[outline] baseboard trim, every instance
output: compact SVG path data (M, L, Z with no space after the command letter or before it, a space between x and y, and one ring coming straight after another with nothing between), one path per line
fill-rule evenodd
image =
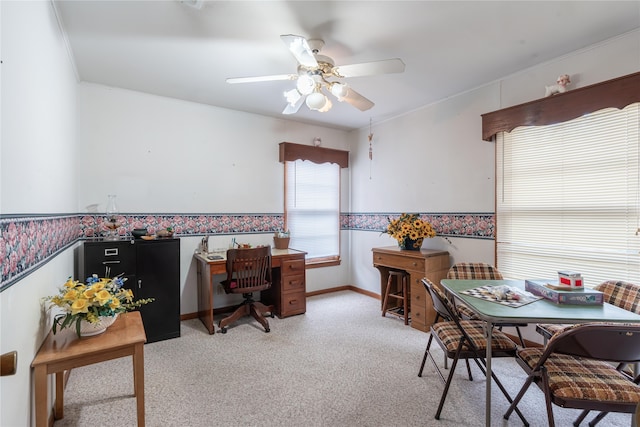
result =
M345 285L341 286L305 293L306 298L313 296L343 291L352 291L381 301L380 295L373 292L361 289L352 285ZM226 307L214 308L214 315L224 313L232 312L237 306L228 306ZM195 319L199 317L197 312L190 313L180 314L180 321Z
M351 291L367 296L380 300L380 295L351 285L344 285L338 287L330 288L306 293L306 297L308 297L325 294L343 291L347 290Z

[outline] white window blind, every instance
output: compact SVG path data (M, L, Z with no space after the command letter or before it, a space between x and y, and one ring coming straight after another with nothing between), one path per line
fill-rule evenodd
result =
M594 286L606 280L624 280L640 283L640 236L636 234L639 226L638 207L640 201L639 186L640 104L635 103L622 110L612 108L599 111L567 122L545 126L522 127L498 135L496 151L496 240L498 269L507 277L523 279L532 278L556 278L558 270L570 270L582 273L586 286Z
M335 258L339 257L340 201L340 166L334 163L326 163L318 164L305 160L285 161L285 209L286 225L291 233L290 247L306 251L307 259L320 258Z

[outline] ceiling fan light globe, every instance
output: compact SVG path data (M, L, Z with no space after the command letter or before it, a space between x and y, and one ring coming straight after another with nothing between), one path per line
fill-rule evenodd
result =
M322 93L314 92L308 95L305 102L309 109L314 110L320 110L325 107L328 99Z
M308 95L313 92L315 86L315 82L313 78L305 74L300 76L299 75L296 85L297 91L304 95Z
M332 107L332 103L330 99L329 98L325 96L325 100L326 100L325 104L322 108L317 111L321 112L325 112L329 111Z
M331 92L340 102L347 95L348 91L348 87L346 84L338 83L333 83L331 86Z

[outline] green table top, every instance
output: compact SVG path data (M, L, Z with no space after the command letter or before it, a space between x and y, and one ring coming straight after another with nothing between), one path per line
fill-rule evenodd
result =
M630 323L640 323L640 315L634 313L606 303L599 305L573 305L559 304L543 299L515 308L463 294L460 292L482 286L494 286L505 285L517 287L524 290L525 286L524 280L474 280L442 279L441 286L475 311L480 319L493 323L567 323L600 322L604 321Z

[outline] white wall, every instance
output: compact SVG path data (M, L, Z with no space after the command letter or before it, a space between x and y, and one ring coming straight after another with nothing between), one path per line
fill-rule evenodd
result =
M2 66L1 85L2 91L0 163L0 214L76 213L76 144L75 129L76 107L76 81L51 4L47 1L29 2L0 1ZM49 326L41 322L40 298L52 294L73 272L72 250L67 250L33 273L0 294L0 353L18 351L17 374L0 378L0 425L4 427L29 426L32 419L32 389L30 364Z
M353 147L353 154L351 212L358 212L494 213L494 144L480 140L481 114L488 111L487 100L492 100L492 89L484 87L423 108L407 115L373 125L373 161L371 165L368 156L368 129L360 131ZM371 248L377 246L391 246L397 243L387 235L355 231L351 235L352 253L351 267L353 272L352 280L357 286L380 293L379 273L372 265ZM440 237L425 240L423 247L450 251L452 262L470 260L494 263L494 241L452 237L450 245Z
M98 204L98 211L104 211L108 194L116 194L120 211L124 213L283 213L284 169L279 160L279 143L285 141L310 145L316 135L322 139L324 147L350 150L349 134L343 131L234 111L116 88L84 83L79 88L79 183L78 210L83 213L90 204ZM200 237L181 237L181 313L186 314L197 312L196 265L191 258L200 241ZM343 266L311 271L307 279L309 291L328 287L328 283L348 283L348 269ZM272 244L272 235L243 235L238 240L255 244ZM228 247L230 236L212 237L209 247ZM349 198L349 173L342 172L342 185L345 201ZM232 297L221 295L215 298L215 307L227 306ZM348 233L343 233L343 244L348 245Z
M348 134L343 131L282 120L115 88L84 83L80 85L79 109L80 173L83 178L79 185L78 210L83 211L89 204L99 204L98 210L103 212L108 194L117 194L120 211L132 213L283 213L283 167L278 160L278 143L285 141L311 145L313 137L321 136L324 146L349 150Z
M373 122L373 164L368 163L368 128L355 132L351 152L351 199L350 212L401 212L405 211L434 212L494 212L495 176L494 144L481 139L481 114L544 97L544 86L553 83L558 75L567 73L572 76L572 89L640 71L640 29L620 37L587 48L470 91L399 117L380 123ZM380 293L380 274L372 265L371 247L395 245L395 241L387 236L369 232L355 231L351 233L351 280L356 286ZM449 250L453 262L472 261L495 263L495 240L482 240L454 238L451 245L438 238L426 240L423 247ZM527 338L539 340L539 336L528 329L525 334Z
M16 213L67 213L76 212L76 193L75 102L76 80L51 4L43 1L32 2L2 1L2 149L1 164L2 178L0 195L3 214Z
M309 143L318 135L325 146L350 150L350 169L343 182L350 197L343 203L342 212L388 212L411 211L434 212L493 212L493 145L480 140L480 114L543 96L544 85L553 82L558 74L570 73L575 88L640 70L640 31L553 61L383 123L374 123L374 161L368 164L368 128L349 133L89 84L75 88L75 78L49 1L2 1L0 5L2 60L2 144L0 148L0 214L78 212L95 203L103 210L107 194L116 193L122 212L172 213L213 212L282 212L282 172L277 160L277 144L282 141ZM29 365L48 327L41 322L39 298L53 293L56 286L73 272L72 250L68 250L0 294L0 352L19 350L18 374L0 379L0 426L30 426L32 392ZM379 275L372 265L371 247L395 244L388 236L359 231L342 233L343 265L308 271L309 291L350 283L373 292L379 291ZM439 239L428 240L424 246L450 250L454 261L493 261L494 241L457 238L450 245ZM195 276L191 256L199 238L184 238L181 242L182 313L195 312ZM229 182L236 182L241 191L228 190ZM244 190L254 183L257 189L245 196ZM257 244L271 236L253 235ZM211 247L226 246L224 238Z

